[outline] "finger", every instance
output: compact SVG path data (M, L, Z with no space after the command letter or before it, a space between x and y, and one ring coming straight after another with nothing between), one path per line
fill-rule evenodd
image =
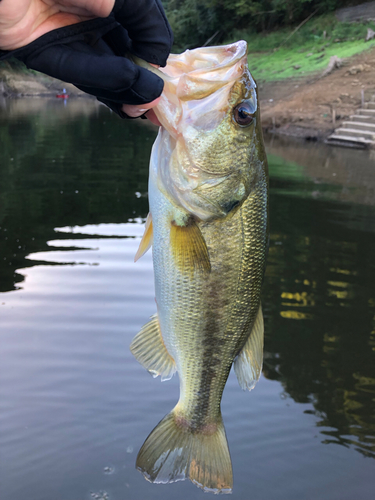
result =
M150 121L154 124L158 126L162 126L162 125L158 119L153 109L150 110L150 111L146 113L146 116L149 121Z
M124 113L131 117L137 117L142 115L148 110L149 110L155 106L159 103L161 98L160 97L149 103L144 104L140 106L136 105L123 104L122 109Z
M66 5L65 9L72 9L73 5L79 8L84 9L88 11L92 14L99 17L107 17L110 13L114 6L115 0L64 0L62 1L60 0L60 5Z

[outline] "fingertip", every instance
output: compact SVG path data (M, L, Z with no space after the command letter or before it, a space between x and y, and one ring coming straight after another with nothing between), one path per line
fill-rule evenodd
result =
M145 115L150 122L157 126L161 126L161 124L156 115L153 109L152 109L145 114L147 115Z
M149 110L154 107L160 102L161 98L162 97L158 97L158 98L154 100L149 103L139 105L135 105L123 104L122 107L122 111L128 115L129 116L133 117L137 117L142 115Z

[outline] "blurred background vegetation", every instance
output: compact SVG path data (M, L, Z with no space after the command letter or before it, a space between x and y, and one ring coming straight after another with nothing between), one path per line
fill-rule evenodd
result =
M163 0L164 7L175 34L175 48L181 50L206 44L212 37L212 42L217 43L240 37L247 39L253 35L266 34L272 32L296 27L311 15L321 18L319 22L311 23L308 30L303 30L302 34L305 39L316 36L319 24L323 32L329 30L331 35L336 38L346 38L356 36L362 37L367 32L362 29L361 23L340 23L333 14L335 10L345 7L353 6L363 3L363 0L233 0ZM260 50L265 48L262 36L259 45ZM267 44L274 46L274 40ZM296 43L296 38L290 43Z
M368 29L375 31L375 2L364 3L362 0L194 0L162 0L174 33L175 40L173 52L177 53L203 45L216 45L233 42L242 39L248 43L249 65L254 76L258 82L274 81L320 73L327 67L332 56L345 59L375 46L375 41L365 42ZM346 15L336 16L337 10L354 6L348 17L352 21L359 9L363 15L354 22L348 22Z

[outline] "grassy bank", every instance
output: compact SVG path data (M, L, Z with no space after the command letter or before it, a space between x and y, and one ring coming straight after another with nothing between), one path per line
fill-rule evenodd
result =
M331 56L336 56L340 58L347 58L371 48L375 46L375 40L365 42L368 27L375 32L375 22L355 23L342 23L338 21L334 14L317 17L313 17L296 31L296 27L276 31L271 33L257 34L249 34L243 31L235 33L235 38L244 39L248 42L249 52L249 67L257 80L272 81L301 76L322 72L328 65Z

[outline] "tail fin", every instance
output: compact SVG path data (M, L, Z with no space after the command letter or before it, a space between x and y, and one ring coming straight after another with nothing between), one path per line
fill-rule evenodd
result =
M189 478L192 482L207 492L220 493L231 493L233 480L232 475L232 466L224 427L221 417L219 423L209 432L194 432L188 427L177 423L173 410L154 429L147 438L138 454L136 466L150 482L159 483L171 483Z

